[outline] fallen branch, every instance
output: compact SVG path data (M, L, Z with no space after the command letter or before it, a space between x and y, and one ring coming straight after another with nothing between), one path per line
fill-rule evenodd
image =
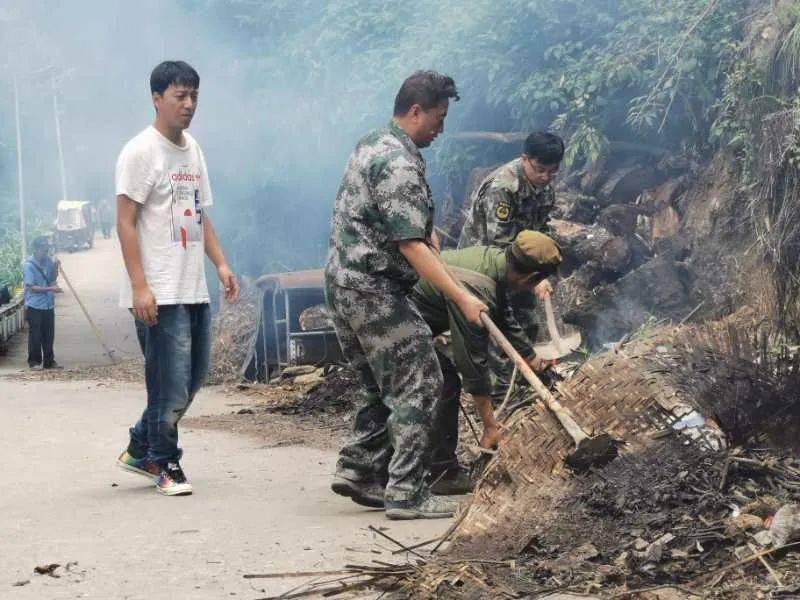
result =
M800 542L794 542L778 547L764 550L745 558L700 576L696 579L701 579L719 574L725 573L735 568L749 563L779 551L800 546Z
M779 587L783 587L783 583L777 573L767 561L765 557L762 556L758 559L767 570L777 583ZM756 552L756 550L752 543L748 543L748 547L752 552Z
M408 545L408 550L414 550L431 544L440 540L442 537L437 537L432 539L409 546ZM401 549L392 552L393 555L408 551L405 549Z
M306 576L312 577L332 575L345 574L351 572L345 569L337 569L339 570L317 571L296 571L288 572L262 573L244 574L243 579L260 579L283 578L305 577Z
M416 552L412 549L401 543L390 536L371 525L367 528L376 533L395 544L403 550L412 554L424 560L426 559L420 554Z
M640 588L619 593L609 597L612 600L629 597L640 594L665 589L675 589L690 595L700 597L699 593L687 587L673 584L664 584L645 588Z

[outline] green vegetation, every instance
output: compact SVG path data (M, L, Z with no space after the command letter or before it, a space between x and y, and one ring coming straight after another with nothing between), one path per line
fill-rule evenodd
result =
M233 219L219 223L223 235L236 235L250 257L276 257L281 248L297 248L297 239L290 245L284 224L301 216L315 242L325 239L330 209L346 158L355 140L370 128L387 121L398 84L413 70L429 67L454 76L463 96L448 118L447 131L527 131L549 127L569 139L567 161L577 166L599 158L614 142L630 142L676 152L706 153L715 144L729 144L740 126L719 116L731 112L730 99L723 101L725 92L736 93L727 75L738 69L744 55L744 33L754 14L769 10L770 1L732 0L476 0L467 6L454 0L403 5L344 0L321 3L310 0L285 1L207 0L204 4L186 3L187 9L203 12L216 23L217 42L235 47L246 57L235 66L254 87L259 112L268 118L261 144L264 149L264 189L270 186L280 200L271 204L269 216L259 212L268 194L249 193L242 213L256 216L245 229ZM518 151L518 145L469 141L447 136L434 145L429 156L430 177L436 198L451 198L458 207L470 170L504 161ZM278 259L290 267L319 266L316 247ZM309 160L311 173L298 174L298 167ZM261 261L253 270L274 268Z
M663 148L706 144L728 71L738 62L752 3L742 0L515 0L500 3L489 0L476 0L467 11L462 3L450 0L407 8L347 0L326 3L321 13L312 11L313 2L287 3L279 0L263 3L234 0L216 0L217 13L235 30L247 34L254 56L252 66L272 83L291 88L301 82L310 97L304 99L331 128L361 128L385 117L395 87L410 71L423 66L451 73L462 88L463 100L454 114L455 127L514 131L554 126L572 138L570 159L597 158L608 140L651 141L655 135ZM793 53L800 34L787 38L787 56ZM786 68L797 69L799 65L787 59Z
M9 219L0 220L0 286L7 285L11 288L20 286L22 282L22 275L21 266L19 225L18 220L16 223Z
M13 288L22 285L22 260L20 256L20 239L18 213L8 210L2 214L6 216L0 219L0 285L6 284ZM52 231L39 219L32 219L27 222L27 236L28 242L38 236L48 234ZM11 202L5 202L6 207Z

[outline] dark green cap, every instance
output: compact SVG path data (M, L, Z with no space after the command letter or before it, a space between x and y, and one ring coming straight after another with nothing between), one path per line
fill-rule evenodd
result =
M554 273L562 261L561 249L553 239L542 233L536 231L524 230L518 234L511 247L511 252L516 263L527 272L535 272Z

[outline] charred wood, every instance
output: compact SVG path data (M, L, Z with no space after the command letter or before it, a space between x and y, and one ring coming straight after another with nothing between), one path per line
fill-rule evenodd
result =
M577 325L583 332L591 347L600 347L603 343L615 340L646 323L651 316L679 321L692 308L694 299L691 293L692 276L684 263L674 261L667 257L657 257L622 277L618 281L593 288L583 287L587 283L585 276L592 271L582 271L581 276L564 282L556 290L557 298L565 321Z
M631 259L631 251L628 242L623 238L616 236L600 225L587 225L553 218L550 222L552 236L560 245L568 263L563 266L568 270L582 264L589 263L595 264L598 268L611 274L621 274L626 271Z
M598 191L597 196L600 201L606 205L615 204L629 204L635 202L642 191L656 186L664 180L664 176L654 168L643 166L635 166L619 169L609 177Z

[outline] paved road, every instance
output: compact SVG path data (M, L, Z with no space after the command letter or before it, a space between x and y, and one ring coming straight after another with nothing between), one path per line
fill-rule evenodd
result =
M437 536L451 521L389 522L380 511L365 510L329 492L328 486L335 459L333 453L301 447L267 448L262 441L214 431L184 431L185 467L197 491L190 497L162 497L145 479L116 469L113 461L126 443L126 428L136 416L143 394L138 387L113 388L94 382L3 382L0 397L0 454L5 458L0 495L0 598L47 600L78 598L155 600L249 598L282 592L301 580L244 580L242 574L340 568L344 563L398 560L385 550L381 556L371 551L391 546L367 530L367 525L386 526L391 536L409 543ZM191 414L214 413L233 410L225 404L242 401L206 390ZM78 562L76 569L58 579L32 575L37 564ZM27 586L13 587L15 581L31 580Z
M144 393L140 386L120 383L0 380L0 454L3 458L3 476L0 485L0 599L41 600L76 598L160 600L242 598L252 599L283 591L303 580L244 580L243 573L335 569L348 562L364 563L376 559L394 561L385 542L366 529L368 525L385 526L390 535L408 543L434 537L449 527L450 520L399 523L386 521L382 512L366 510L329 492L328 486L335 459L334 453L302 447L270 448L264 441L217 431L184 430L185 467L197 490L193 496L168 498L159 495L145 479L116 469L113 461L125 446L128 426L141 412ZM115 302L119 264L113 242L100 241L95 251L65 256L65 268L110 342L120 352L137 352L129 319ZM59 301L57 356L66 365L103 364L104 356L73 301L66 294ZM209 389L203 391L189 414L221 414L242 401ZM60 579L32 574L36 565L78 562L69 572L59 569ZM24 366L24 353L19 348L0 364L6 374ZM387 547L380 556L372 552Z

